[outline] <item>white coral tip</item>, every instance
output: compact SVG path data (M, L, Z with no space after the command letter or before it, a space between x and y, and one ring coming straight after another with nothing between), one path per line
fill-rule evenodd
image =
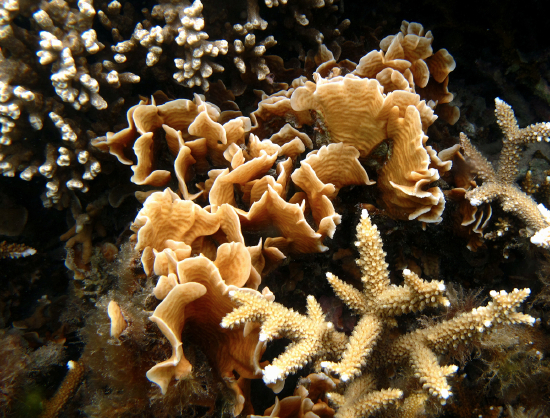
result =
M530 239L531 242L536 245L540 246L544 248L550 248L550 227L546 227L536 232Z
M441 283L438 286L438 290L441 291L445 291L446 287L445 284Z
M440 392L440 397L444 399L448 399L449 395L450 397L450 392L446 389L442 389Z
M472 198L471 200L470 198L470 204L473 206L477 206L481 205L482 201L480 199L476 198Z
M281 369L277 367L272 365L267 365L263 371L263 381L267 384L272 384L282 379L282 371Z
M405 276L409 276L411 273L412 272L408 269L404 269L403 271L403 275Z

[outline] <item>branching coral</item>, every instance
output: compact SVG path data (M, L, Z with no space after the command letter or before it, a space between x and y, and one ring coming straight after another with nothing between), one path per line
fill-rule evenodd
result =
M204 91L208 90L212 74L224 71L220 57L227 54L234 64L229 71L240 75L248 82L261 83L270 88L266 78L271 72L265 52L277 43L272 31L262 39L254 32L265 31L269 25L260 16L257 1L251 0L246 10L248 16L244 21L238 6L231 7L231 17L220 15L217 0L204 2L210 13L203 17L203 5L200 0L176 3L162 0L150 9L135 10L131 2L76 0L48 1L20 4L18 0L0 2L0 126L0 174L12 177L16 175L27 181L37 177L46 178L46 190L43 198L44 206L62 209L69 206L73 191L88 193L91 181L101 172L102 167L94 149L89 146L90 139L109 130L128 99L133 98L132 86L154 79L165 90L176 88L183 95L187 88L200 86ZM325 2L300 2L280 9L291 11L302 24L307 25L311 10L322 8ZM330 15L336 6L331 6L326 13ZM311 23L308 30L319 32ZM273 61L283 66L280 58ZM238 89L244 90L242 81ZM238 15L237 21L229 22Z
M361 317L349 338L333 330L333 324L324 321L318 304L312 296L308 296L308 315L304 316L266 299L261 294L233 289L230 294L239 307L223 319L222 326L232 328L246 322L261 322L260 339L267 341L282 337L290 338L292 342L285 352L264 368L263 380L280 390L284 378L314 359L316 367L338 374L343 381L348 381L359 375L364 375L352 382L343 396L334 394L335 403L342 408L342 416L364 416L393 403L404 395L400 389L384 389L378 392L368 373L391 364L408 364L424 391L444 403L451 394L447 377L458 370L456 365L440 366L436 355L456 345L474 341L487 332L508 324L534 324L535 318L515 311L529 294L529 289L495 292L491 292L492 302L451 319L395 337L390 337L389 330L396 325L395 316L424 309L429 306L448 305L448 301L443 295L446 286L440 281L426 282L409 270L403 270L404 284L400 286L390 284L385 255L377 228L371 222L367 212L363 211L357 230L357 244L361 256L357 262L362 272L363 291L358 290L327 272L327 277L336 294Z
M520 129L511 106L497 98L495 102L495 113L497 117L497 121L504 134L503 147L499 158L497 172L490 162L473 146L465 134L461 133L461 145L474 173L482 180L483 184L467 192L465 196L474 207L498 199L504 211L512 213L523 221L531 238L531 242L545 248L550 248L550 215L547 210L542 204L538 205L530 196L519 189L515 182L518 172L518 165L522 145L535 142L549 141L550 133L550 122L531 125Z
M41 415L42 418L56 418L65 405L71 398L82 382L86 369L84 365L74 361L69 361L67 365L68 369L69 369L65 378L53 398L47 401L43 412Z
M0 259L5 258L17 258L30 256L36 254L36 250L23 244L19 244L9 243L3 240L0 244Z

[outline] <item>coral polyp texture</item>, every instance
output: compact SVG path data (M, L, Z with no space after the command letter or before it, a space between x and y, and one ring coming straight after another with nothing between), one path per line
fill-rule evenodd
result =
M444 295L445 285L440 281L424 281L409 269L403 270L404 285L397 286L390 283L382 242L376 226L372 224L367 211L363 210L357 230L357 243L360 257L357 263L362 272L363 292L327 272L327 278L338 297L360 317L350 337L334 330L333 323L323 320L323 313L313 295L307 297L308 311L307 317L265 298L262 294L233 288L228 294L239 307L222 319L222 327L231 329L245 323L261 322L259 338L262 342L284 337L293 340L285 351L263 370L263 380L277 390L281 389L286 377L314 361L315 368L337 375L344 382L352 381L342 395L329 396L343 410L337 414L343 417L372 415L376 411L387 407L403 397L403 390L396 388L376 390L377 385L374 378L379 370L392 365L403 365L411 368L413 378L418 380L424 391L444 404L452 393L447 378L459 369L455 364L440 365L437 356L457 344L471 344L485 334L508 325L519 324L534 325L535 318L515 311L530 293L529 289L495 292L491 292L492 301L487 305L459 315L452 319L394 337L390 330L397 325L396 316L430 307L451 305Z
M483 181L482 185L474 188L466 193L465 197L474 207L496 200L500 203L504 211L513 214L524 223L533 244L546 248L550 248L550 211L542 204L537 204L533 198L519 188L515 183L518 172L521 148L525 144L550 141L550 122L533 124L525 128L519 128L515 115L510 105L498 98L495 101L495 112L498 124L504 134L503 144L496 171L491 163L472 145L469 139L463 132L460 137L461 145L467 159L470 163L472 172Z

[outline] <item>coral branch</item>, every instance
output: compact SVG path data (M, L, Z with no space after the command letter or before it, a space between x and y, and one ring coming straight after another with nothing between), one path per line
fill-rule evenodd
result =
M66 364L69 370L62 383L53 398L45 403L45 408L40 417L43 418L56 418L66 404L74 394L80 385L84 377L85 371L85 367L79 363L74 361L70 361Z
M550 141L550 122L534 124L520 129L511 106L496 97L495 102L495 112L499 126L505 135L503 141L503 147L499 159L498 168L496 172L492 165L471 143L469 139L464 133L460 134L461 144L472 171L483 181L482 185L467 192L465 196L472 206L479 206L484 203L488 203L494 200L498 200L504 211L511 213L523 221L531 238L532 243L545 248L550 248L550 217L545 216L547 212L545 207L536 203L532 198L517 187L515 181L517 177L521 146L528 143Z

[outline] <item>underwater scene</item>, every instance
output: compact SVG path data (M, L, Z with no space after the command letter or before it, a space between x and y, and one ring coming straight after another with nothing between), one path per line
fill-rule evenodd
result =
M550 416L550 40L545 2L538 0L435 1L281 0L0 0L0 417L70 417L491 418L541 418Z

